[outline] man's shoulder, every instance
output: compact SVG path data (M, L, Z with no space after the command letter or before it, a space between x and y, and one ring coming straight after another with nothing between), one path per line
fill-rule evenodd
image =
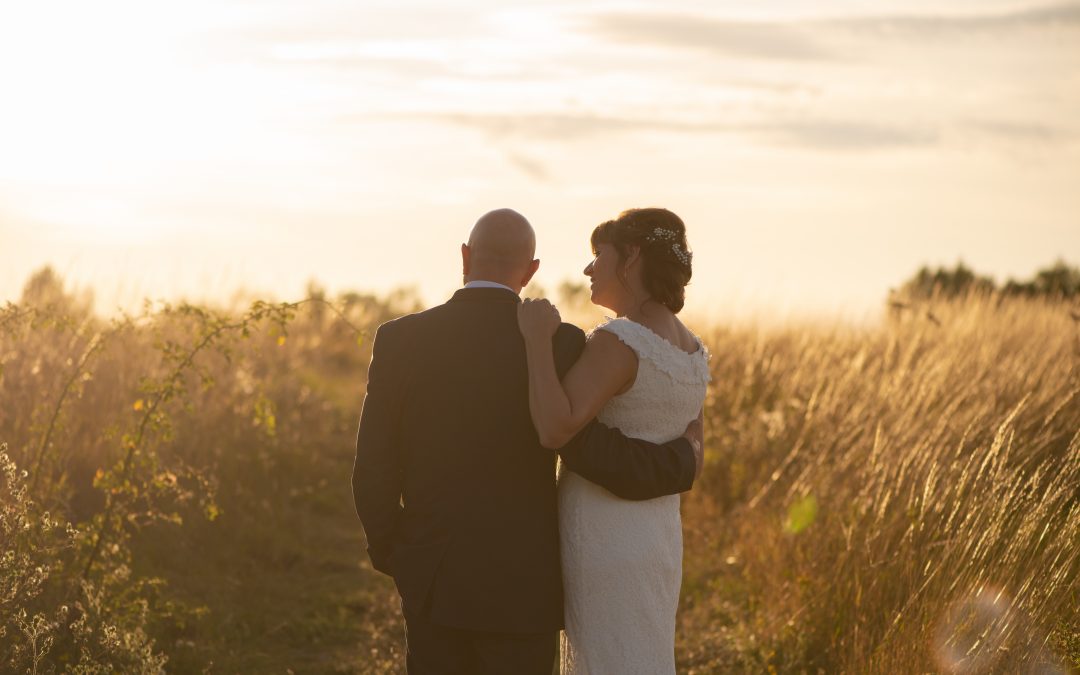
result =
M573 324L562 322L557 329L555 335L555 340L564 340L583 343L586 340L584 331L579 327Z
M452 313L449 303L443 303L423 310L403 315L387 321L377 327L375 335L376 340L385 343L397 343L403 341L411 341L430 331L437 331L440 324L448 319Z
M561 322L553 337L553 344L557 373L561 378L573 363L580 357L586 342L586 338L583 330L575 325Z
M422 322L421 315L426 312L416 312L391 319L379 325L376 330L375 335L376 340L384 343L391 342L395 342L412 333L420 322Z

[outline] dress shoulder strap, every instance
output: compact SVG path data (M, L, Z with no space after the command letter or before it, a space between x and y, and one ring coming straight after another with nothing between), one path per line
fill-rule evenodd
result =
M651 361L662 371L667 373L677 380L688 382L708 382L711 378L708 366L709 355L703 342L698 340L699 350L691 355L683 351L643 325L624 317L608 319L594 328L591 334L598 330L602 330L612 333L635 352L639 359Z
M611 333L633 350L639 358L656 358L654 351L656 347L644 332L645 328L639 324L626 318L609 318L595 327L590 335L595 332L601 330Z

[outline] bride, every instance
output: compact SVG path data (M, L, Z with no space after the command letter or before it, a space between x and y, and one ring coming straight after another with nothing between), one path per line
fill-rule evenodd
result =
M627 435L659 443L679 435L695 417L700 419L709 373L705 346L675 316L683 308L685 287L691 277L691 260L682 219L664 208L631 209L595 228L590 239L595 257L583 271L591 280L591 301L609 309L618 316L595 327L581 357L560 382L555 369L551 339L560 321L557 310L545 300L526 300L518 308L518 323L526 344L529 373L530 413L544 447L563 447L593 416ZM642 501L626 501L562 467L558 486L560 535L565 604L565 630L562 654L562 675L675 674L674 637L682 569L682 538L679 494Z

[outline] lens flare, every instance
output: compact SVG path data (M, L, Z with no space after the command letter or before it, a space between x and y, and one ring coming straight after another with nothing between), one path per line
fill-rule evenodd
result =
M1001 589L984 586L952 604L937 625L934 635L933 649L935 661L940 671L952 675L979 675L1002 672L1006 664L1001 661L1021 644L1029 648L1037 641L1031 640L1031 628L1014 600ZM1037 654L1031 654L1024 672L1042 675L1065 675L1066 671L1045 649L1036 648Z

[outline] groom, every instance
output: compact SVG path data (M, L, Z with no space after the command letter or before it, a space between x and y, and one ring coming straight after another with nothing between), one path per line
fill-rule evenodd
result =
M530 419L526 357L516 318L518 295L537 270L534 232L524 216L503 208L481 216L461 250L465 286L444 304L382 324L376 334L359 428L352 484L356 509L365 530L372 567L395 578L406 623L408 672L412 675L504 673L550 675L557 656L556 633L564 624L555 478L556 454L542 447ZM646 499L689 490L700 466L701 429L695 422L681 438L660 446L626 437L594 420L558 452L567 468L627 499ZM582 330L564 322L553 337L557 369L561 378L582 352L585 340Z

